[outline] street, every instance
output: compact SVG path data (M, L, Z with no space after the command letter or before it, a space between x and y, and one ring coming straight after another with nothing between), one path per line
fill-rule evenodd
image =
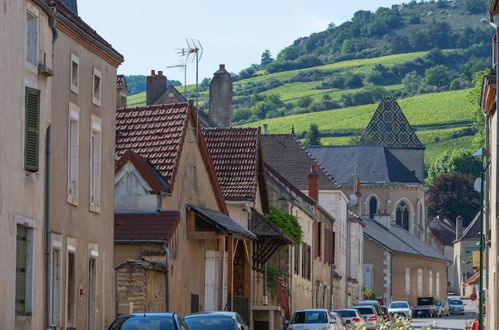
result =
M428 327L434 322L436 322L436 329L448 330L467 329L467 327L471 328L471 325L475 318L477 311L477 303L473 302L468 299L463 299L465 306L465 315L452 315L443 317L435 318L417 318L413 319L412 328L417 329L424 327Z

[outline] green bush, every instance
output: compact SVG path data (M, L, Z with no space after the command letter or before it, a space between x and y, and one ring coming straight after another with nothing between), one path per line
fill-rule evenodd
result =
M268 215L268 218L280 229L286 234L290 236L294 240L294 244L297 245L301 244L302 238L302 232L301 227L296 217L290 214L285 213L281 211L276 207L272 207L271 211Z

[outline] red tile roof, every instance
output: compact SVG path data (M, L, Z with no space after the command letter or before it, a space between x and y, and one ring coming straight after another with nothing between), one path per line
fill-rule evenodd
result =
M153 105L145 107L127 108L117 109L116 118L116 152L120 157L124 154L126 150L130 150L144 158L157 170L166 181L170 187L170 192L172 191L172 187L178 164L188 122L188 116L191 105L188 103Z
M255 128L205 128L203 131L209 152L212 159L225 200L254 200L256 196L257 180L259 131Z
M157 240L166 241L170 240L180 220L180 211L160 211L162 212L146 213L116 213L114 219L114 240Z

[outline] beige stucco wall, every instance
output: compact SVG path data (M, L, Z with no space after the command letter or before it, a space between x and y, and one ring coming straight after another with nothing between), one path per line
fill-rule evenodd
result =
M314 242L312 254L313 256L313 272L312 276L313 290L313 301L312 308L326 308L331 309L332 305L332 273L333 265L326 262L325 259L325 250L327 242L325 240L325 230L332 230L334 225L334 221L328 213L315 206L314 208L314 213L316 220L321 222L321 223L320 256L316 256L315 250L314 250L318 243Z
M50 188L51 204L51 231L62 236L62 270L65 275L67 271L67 248L70 239L74 239L73 244L76 248L75 259L76 279L76 328L87 327L88 311L88 271L91 246L99 253L96 259L96 300L95 312L96 328L102 328L110 323L114 318L113 279L114 180L115 107L116 103L116 68L81 45L79 41L74 40L60 30L54 45L54 56L58 59L54 64L54 76L53 81L54 91L52 122L51 184ZM79 106L79 151L78 174L78 205L68 203L67 189L68 185L68 146L69 102ZM101 196L99 213L90 211L90 159L91 119L92 115L101 119ZM79 57L79 90L78 95L70 90L71 52ZM101 106L92 103L93 68L101 70ZM61 310L65 311L66 295L63 294ZM62 276L62 288L65 293L66 276ZM63 325L66 321L64 311L61 317Z
M375 293L377 297L383 297L385 293L385 282L384 263L384 250L382 247L368 239L364 239L364 253L363 260L364 264L368 265L372 265L373 270L372 275L372 289Z
M43 192L45 177L45 142L46 132L51 120L51 107L52 79L41 75L27 67L25 50L26 12L28 8L38 13L39 51L39 61L46 52L47 65L52 67L52 31L49 26L47 14L31 1L16 1L0 0L0 73L0 112L2 119L0 123L0 149L3 154L0 170L0 257L3 265L0 275L0 295L2 299L0 306L0 317L3 329L41 329L43 325L43 304L44 300L43 289L44 278L43 273L43 224L44 196ZM27 223L33 227L33 267L32 316L16 316L15 309L16 234L16 222ZM24 133L25 87L38 88L41 92L40 100L39 169L37 173L24 172Z
M471 264L472 258L472 251L468 252L466 250L478 250L477 245L478 240L462 240L455 243L454 246L454 266L455 270L454 274L455 284L455 292L458 294L464 294L463 281L475 273Z

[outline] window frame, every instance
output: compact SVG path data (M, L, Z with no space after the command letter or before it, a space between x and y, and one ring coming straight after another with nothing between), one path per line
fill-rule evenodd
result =
M24 35L25 41L24 45L25 49L24 54L25 67L34 73L38 73L38 68L40 45L39 47L40 39L40 17L39 10L34 6L28 3L25 12L26 13L25 18L25 33ZM33 17L36 21L36 37L35 54L34 63L29 60L29 45L28 26L29 26L28 22L29 16Z
M76 263L77 258L76 253L76 240L68 237L67 249L66 254L66 268L65 270L66 274L65 297L65 304L64 308L65 316L65 327L67 328L76 327L76 310L78 295L77 296L76 273L77 268ZM73 304L71 307L69 304L70 281L68 280L70 279L69 256L70 254L73 255L73 286ZM70 315L73 315L71 320Z
M71 61L70 70L70 89L73 93L78 94L79 94L80 69L80 61L78 56L73 53L71 53L71 58L70 63ZM77 85L73 84L73 75L75 74L73 70L73 63L76 63L77 68L76 77L76 84Z
M35 266L34 261L35 236L34 235L35 225L35 221L21 216L15 216L16 224L16 238L14 241L14 245L17 256L17 226L22 226L26 227L27 231L26 256L26 264L25 289L25 304L23 312L16 309L16 304L14 300L14 308L16 316L31 316L33 309L33 288L34 270ZM17 281L15 281L15 288L17 292ZM17 257L16 261L15 265L17 265ZM17 273L17 270L14 272Z
M91 114L90 146L90 173L89 177L90 181L89 198L89 203L90 211L100 213L102 181L102 122L100 118ZM98 153L99 158L98 167L98 174L94 171L95 167L95 155L94 142L97 135L99 137L98 142ZM94 185L97 183L97 186ZM95 177L97 174L97 178Z
M102 75L101 71L95 68L93 68L92 81L92 103L98 106L101 106L102 94ZM96 86L95 85L95 78L97 77L99 78L98 95L96 95L95 90Z
M57 328L57 327L61 326L62 320L61 313L62 291L62 253L63 255L62 246L62 235L52 233L51 237L52 247L51 245L50 272L50 289L49 296L50 302L49 309L50 325ZM54 269L57 264L58 268L58 275L58 283L54 282L57 278L54 278ZM57 251L58 263L54 265L54 252ZM57 309L58 310L54 311L55 300L57 302ZM55 290L55 285L58 284L57 290ZM57 294L57 300L54 299Z
M80 119L79 121L80 108L74 103L70 102L69 105L68 130L68 159L67 168L68 171L67 176L67 202L75 206L78 206L79 194L79 163L80 157L79 153L80 145ZM76 156L76 160L74 164L72 160L72 133L71 135L72 122L76 122L76 150L75 148ZM72 165L76 166L75 167L75 178L72 177ZM72 179L75 179L75 186L71 187Z

